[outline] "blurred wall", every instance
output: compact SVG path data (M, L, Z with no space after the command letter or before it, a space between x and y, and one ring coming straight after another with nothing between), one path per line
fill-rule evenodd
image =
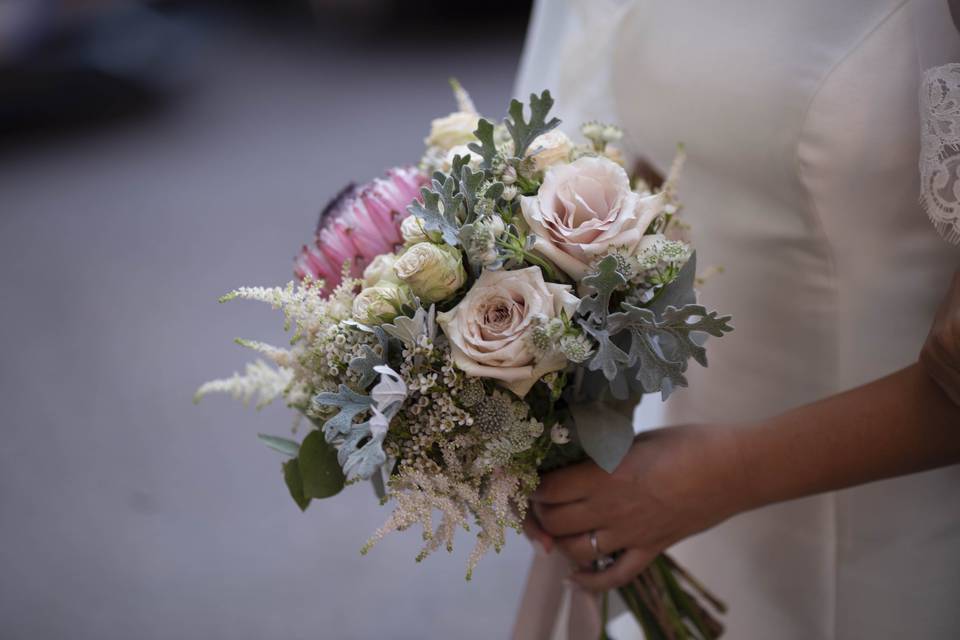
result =
M0 142L0 633L3 639L224 638L506 638L529 558L528 543L514 536L502 555L485 558L469 585L463 577L471 537L462 535L457 552L414 563L420 537L414 531L390 538L363 558L359 547L387 515L364 484L300 513L285 492L278 457L255 439L257 431L285 433L292 417L280 406L256 414L220 397L193 407L190 397L199 382L239 370L251 355L230 342L235 335L284 342L279 316L269 308L243 303L219 306L216 297L240 284L281 284L290 279L291 257L311 231L320 206L347 181L372 177L391 165L416 161L430 118L453 110L446 79L454 74L471 90L482 112L499 117L506 106L521 45L525 9L499 14L500 29L460 22L365 25L352 29L295 11L287 16L224 14L222 8L191 14L163 13L190 33L191 48L168 74L176 82L150 86L126 116L64 124L39 118L27 128L9 126ZM19 81L35 72L19 68Z

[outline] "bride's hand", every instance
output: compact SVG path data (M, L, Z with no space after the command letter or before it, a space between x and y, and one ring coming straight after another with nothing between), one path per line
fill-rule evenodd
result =
M920 361L928 375L933 378L955 404L960 405L960 270L954 276L950 290L939 307L933 325L921 352Z
M642 571L657 554L677 541L715 525L747 507L742 471L731 427L712 425L672 427L641 435L613 474L609 474L590 461L577 464L546 474L533 497L534 512L541 528L553 538L557 547L580 568L570 578L588 590L604 591L625 584ZM596 531L597 547L602 555L622 551L614 565L601 572L594 572L591 567L596 557L589 534Z

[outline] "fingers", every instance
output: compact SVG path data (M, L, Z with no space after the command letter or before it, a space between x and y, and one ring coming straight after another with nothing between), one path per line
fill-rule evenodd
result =
M602 572L595 572L590 570L578 571L571 576L571 580L579 586L589 591L602 592L617 588L628 583L641 573L653 559L655 554L646 552L636 548L630 548L621 555L612 566Z
M599 556L610 555L624 546L624 542L616 540L616 535L613 531L604 529L596 531L597 547L599 554L595 552L590 542L589 533L563 537L556 539L557 548L581 568L588 569L592 567L594 562Z
M533 543L537 543L542 546L545 553L551 553L555 544L554 538L551 536L541 527L531 509L527 513L523 523L523 529L524 533Z
M555 537L582 534L600 528L605 522L599 514L592 510L588 501L582 499L581 501L555 505L534 503L533 508L541 527L549 534Z
M588 496L591 491L609 475L591 461L586 461L545 474L542 478L539 485L531 499L534 503L557 504L580 500Z

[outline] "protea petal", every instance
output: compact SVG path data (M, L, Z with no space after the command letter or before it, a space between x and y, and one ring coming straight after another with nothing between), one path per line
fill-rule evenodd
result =
M393 225L381 225L371 214L362 200L357 200L349 213L334 224L344 227L353 242L367 263L373 260L376 256L391 252L397 240L383 234L389 234Z
M403 240L398 227L407 214L407 206L419 197L419 188L427 182L427 177L414 167L389 169L385 178L377 178L360 188L350 184L325 206L319 217L316 233L315 246L305 246L295 259L294 272L297 277L322 278L326 284L325 291L332 290L341 282L342 264L349 263L351 275L360 276L363 266L379 255L392 252Z

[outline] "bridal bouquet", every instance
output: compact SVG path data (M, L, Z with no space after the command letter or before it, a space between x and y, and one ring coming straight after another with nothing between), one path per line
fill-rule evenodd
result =
M459 111L433 121L418 168L397 168L361 187L347 186L322 212L314 240L295 258L295 281L281 288L243 287L221 298L259 300L282 310L293 335L288 349L242 339L237 342L263 355L242 374L202 385L197 398L218 390L263 405L280 396L310 424L301 440L261 435L263 442L287 457L282 472L291 496L301 509L360 480L371 480L383 502L395 505L385 523L363 547L364 553L386 534L421 524L425 543L418 559L442 547L451 550L458 529L476 531L467 569L468 579L484 552L504 546L506 529L519 530L541 472L589 457L612 473L633 442L632 407L643 393L660 392L664 398L686 383L684 373L691 358L706 367L703 338L730 332L729 320L695 303L695 261L675 195L679 159L660 189L630 178L615 143L622 133L614 126L593 122L581 126L582 144L558 130L559 119L547 117L554 101L548 92L530 96L529 109L514 99L501 125L479 117L468 95L454 82ZM679 567L664 555L620 593L651 638L717 638L721 628L700 601L716 603Z

